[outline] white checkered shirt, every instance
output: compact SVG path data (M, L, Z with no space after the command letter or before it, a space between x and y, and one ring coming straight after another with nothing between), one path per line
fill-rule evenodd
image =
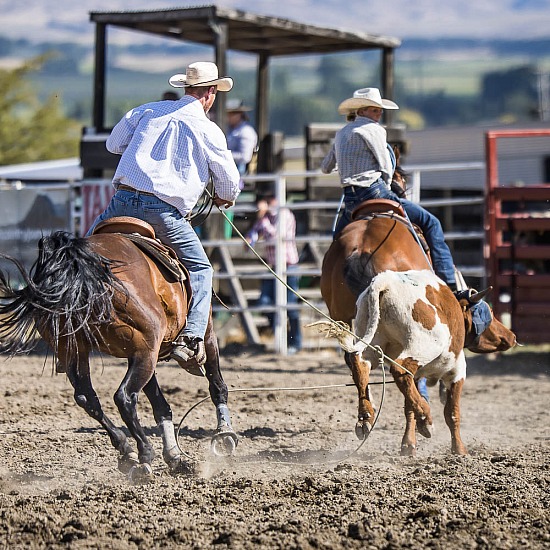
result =
M393 175L393 169L386 142L387 136L386 131L383 126L366 117L357 116L355 121L350 122L337 132L333 146L322 162L321 169L324 173L329 173L337 166L342 185L345 185L348 179L363 174L363 185L371 184L381 177L389 184Z
M208 119L200 102L191 96L185 96L179 100L148 103L131 110L117 123L107 141L107 148L110 152L122 155L113 179L113 185L125 184L144 192L153 193L167 203L175 207L185 216L190 212L204 191L210 177L212 177L216 194L224 200L235 201L240 191L239 184L240 176L228 147L224 133L216 124Z

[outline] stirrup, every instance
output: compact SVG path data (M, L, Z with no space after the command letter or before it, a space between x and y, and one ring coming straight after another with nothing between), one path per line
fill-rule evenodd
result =
M205 376L204 364L206 363L206 353L204 343L199 337L180 336L173 342L174 347L170 355L171 358L177 361L182 368L191 374L197 376Z

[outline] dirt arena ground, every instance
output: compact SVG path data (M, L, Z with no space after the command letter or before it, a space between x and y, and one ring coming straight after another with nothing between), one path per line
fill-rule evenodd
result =
M283 549L384 548L487 549L550 548L550 352L548 348L526 348L493 357L471 356L462 403L463 418L462 435L471 455L462 458L450 455L450 438L435 389L431 390L436 432L432 439L420 439L416 459L398 456L403 427L402 399L394 385L387 384L383 402L381 384L374 388L381 414L372 434L353 457L359 443L353 433L356 405L353 387L311 389L307 387L351 384L351 379L337 352L302 353L286 358L234 349L222 356L224 376L231 389L267 387L269 391L231 392L229 405L240 442L233 459L215 459L210 452L210 437L215 424L215 412L209 400L193 410L182 425L178 443L197 463L197 476L171 477L160 457L161 445L147 400L140 400L140 418L149 430L159 457L154 464L154 483L134 486L116 469L116 455L102 429L75 404L66 376L53 374L41 355L33 355L0 362L0 548L126 549L131 548L279 548ZM206 383L167 363L159 368L159 379L172 406L177 424L188 410L206 395ZM124 374L124 362L97 358L94 382L106 410L118 421L111 396ZM382 382L381 371L373 372L373 381ZM301 389L276 392L280 387Z

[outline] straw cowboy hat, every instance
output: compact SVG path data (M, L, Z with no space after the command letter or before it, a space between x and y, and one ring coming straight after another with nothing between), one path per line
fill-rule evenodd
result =
M233 86L233 80L229 77L225 77L219 78L218 69L215 63L209 62L195 62L188 66L185 74L177 74L172 76L169 80L169 84L175 88L179 88L201 86L217 86L218 91L223 92L227 92L231 90Z
M248 106L244 105L243 100L239 99L228 99L226 105L226 112L248 112L252 110L252 108Z
M386 109L399 109L397 104L390 100L381 98L380 92L378 88L362 88L354 92L353 97L345 100L339 105L338 110L339 114L347 114L354 112L363 107L371 106Z

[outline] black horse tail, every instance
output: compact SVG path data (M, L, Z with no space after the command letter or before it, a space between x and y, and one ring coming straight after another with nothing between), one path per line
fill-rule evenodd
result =
M39 242L39 254L29 272L15 259L3 254L1 256L15 264L24 280L23 288L13 288L5 274L0 269L0 351L13 355L28 352L35 348L39 341L37 333L47 338L57 355L57 345L60 338L66 339L68 355L76 354L78 339L83 340L93 347L97 345L98 326L113 320L112 298L116 289L124 291L121 283L112 272L113 261L93 252L88 241L83 238L76 238L62 230L42 238Z
M343 272L346 285L350 288L355 295L359 296L369 285L373 277L372 272L369 268L369 264L371 259L371 255L366 253L353 252L346 260Z

